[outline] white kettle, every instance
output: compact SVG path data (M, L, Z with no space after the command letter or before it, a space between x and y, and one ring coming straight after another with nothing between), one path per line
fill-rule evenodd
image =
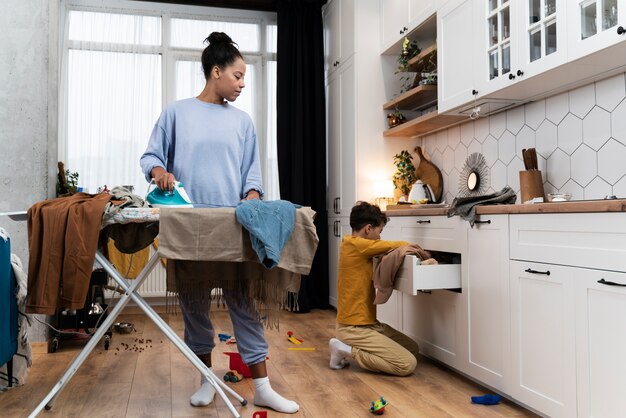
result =
M420 203L421 200L426 199L428 203L434 203L434 195L433 191L429 185L424 183L418 179L412 186L408 197L408 201L413 202Z

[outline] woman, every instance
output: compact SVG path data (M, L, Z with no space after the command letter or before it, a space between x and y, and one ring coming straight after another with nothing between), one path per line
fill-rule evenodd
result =
M256 133L250 116L229 104L237 99L245 85L244 81L246 65L241 54L229 36L220 32L213 32L205 41L208 45L203 52L201 61L206 83L199 96L174 102L166 107L155 126L146 151L139 161L148 181L152 179L161 190L172 190L175 181L182 181L194 207L235 207L243 199L260 199L263 193ZM271 388L266 369L267 342L264 337L263 326L256 315L246 308L254 303L242 295L224 290L240 354L250 369L255 387L254 404L271 408L279 412L294 413L300 409L298 404L282 397ZM211 368L211 352L214 347L214 331L209 316L210 303L205 305L194 304L193 295L186 295L179 289L179 299L185 326L184 338L187 345L207 366ZM201 375L201 388L189 399L193 406L206 406L212 402L216 389Z

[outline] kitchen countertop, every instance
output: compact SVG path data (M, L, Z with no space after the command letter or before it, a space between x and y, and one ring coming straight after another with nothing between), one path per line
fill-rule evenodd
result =
M583 213L606 212L626 212L626 199L621 199L605 200L602 199L598 200L576 201L527 204L493 205L477 206L476 211L477 215L496 214L524 214L547 213ZM417 209L412 208L387 210L386 214L391 217L398 216L447 216L448 208L428 208L426 204L425 207Z

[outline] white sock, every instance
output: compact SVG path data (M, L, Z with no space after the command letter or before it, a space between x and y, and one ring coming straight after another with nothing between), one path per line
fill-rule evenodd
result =
M201 387L191 396L190 401L191 405L195 407L201 407L209 405L213 400L216 392L214 387L208 380L204 375L201 375Z
M351 355L352 348L346 344L339 340L335 338L331 338L329 341L330 357L330 369L341 369L349 364L348 359Z
M254 403L257 406L268 407L282 413L294 413L299 410L299 406L296 402L286 399L273 390L270 384L268 376L261 378L257 378L253 379L255 388Z

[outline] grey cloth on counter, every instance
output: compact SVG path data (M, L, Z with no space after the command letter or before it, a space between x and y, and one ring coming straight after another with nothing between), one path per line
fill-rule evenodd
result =
M505 186L501 191L486 195L466 197L456 197L453 201L448 211L448 218L457 215L470 223L471 227L473 227L477 217L475 207L478 205L511 204L515 203L517 197L515 192L508 186Z

